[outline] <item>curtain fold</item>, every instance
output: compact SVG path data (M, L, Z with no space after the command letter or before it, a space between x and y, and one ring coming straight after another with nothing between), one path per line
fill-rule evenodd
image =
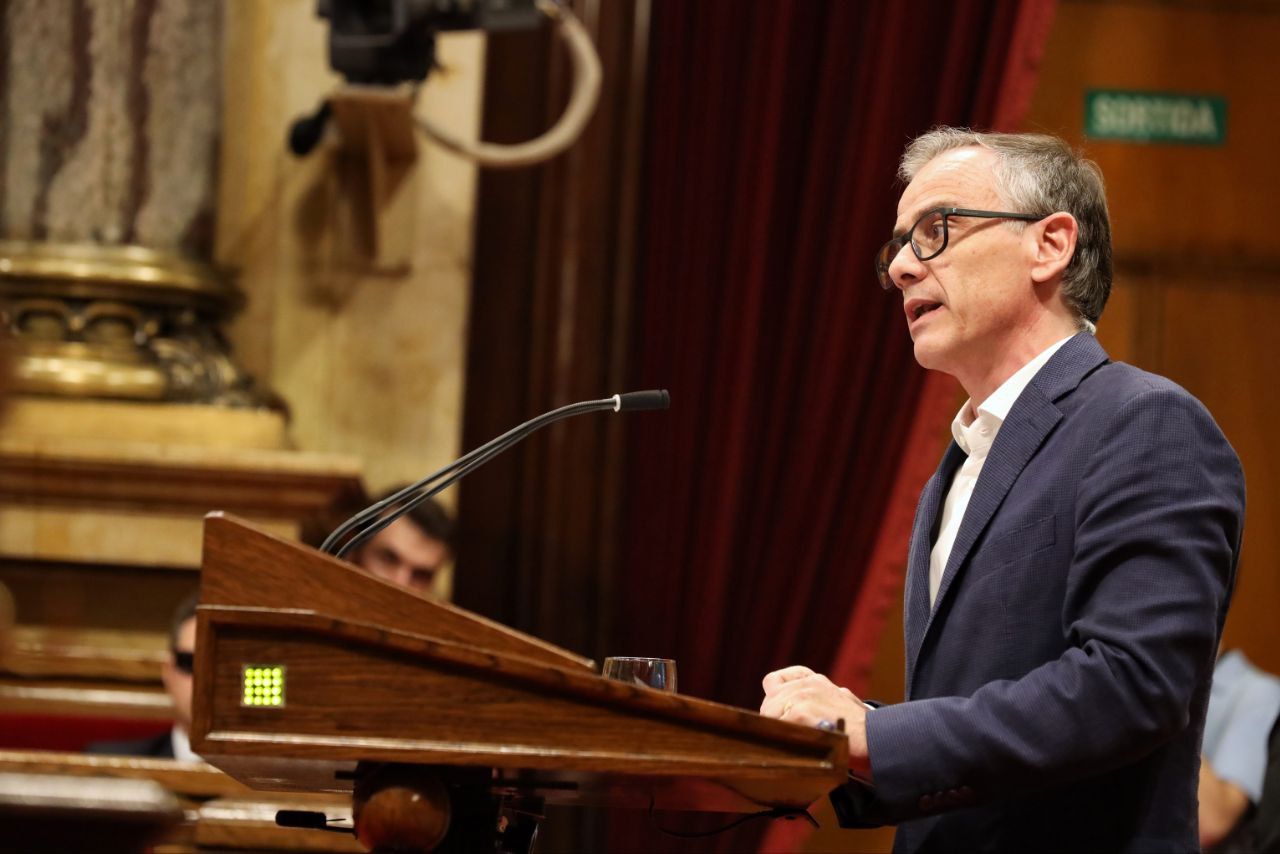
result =
M956 411L958 386L947 376L931 372L926 378L912 425L908 446L922 451L903 458L887 501L878 541L867 565L866 577L830 672L833 679L857 692L865 689L875 654L875 644L888 609L901 606L899 596L905 570L906 550L919 491L933 472L941 452L949 438L948 426ZM999 131L1016 131L1028 110L1053 17L1055 0L1020 3L1017 16L1011 22L1011 36L1006 54L988 56L987 69L992 73L999 67L998 84L978 93L975 115L992 117L985 122L977 119L969 124Z
M891 230L898 193L895 164L907 140L936 124L1012 126L1020 113L1005 93L1019 92L1024 108L1053 3L969 0L926 7L824 0L749 4L727 0L658 0L652 6L646 155L631 353L631 387L669 387L671 412L629 423L622 571L619 578L615 653L677 658L682 691L750 708L758 705L764 672L800 662L860 684L900 582L911 510L920 486L935 465L955 387L917 368L897 297L877 287L870 259ZM689 844L662 837L641 817L617 814L609 850L745 850L757 843L759 827ZM798 838L775 830L765 844L795 848Z

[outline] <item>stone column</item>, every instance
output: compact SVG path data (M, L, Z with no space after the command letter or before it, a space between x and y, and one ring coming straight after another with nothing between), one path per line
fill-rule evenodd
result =
M217 182L223 3L212 0L0 0L0 304L15 342L15 391L33 395L217 404L258 408L273 404L230 359L218 324L239 306L239 294L211 261Z

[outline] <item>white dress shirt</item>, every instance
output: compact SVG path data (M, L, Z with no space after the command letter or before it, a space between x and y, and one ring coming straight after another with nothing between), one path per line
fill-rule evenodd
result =
M192 761L203 762L202 758L193 752L191 748L188 733L180 726L175 724L171 731L171 740L175 759L182 761Z
M943 575L965 512L990 449L1003 422L1026 386L1059 348L1073 336L1069 336L1052 344L1016 372L974 410L971 399L966 401L952 423L952 433L957 445L969 456L955 475L945 499L938 536L930 555L929 594L931 607L935 604Z

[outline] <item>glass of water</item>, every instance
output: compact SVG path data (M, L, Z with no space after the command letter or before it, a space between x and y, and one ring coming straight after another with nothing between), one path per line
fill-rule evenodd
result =
M604 660L602 675L607 678L644 686L662 691L675 693L677 683L676 662L670 659L639 657L609 657Z

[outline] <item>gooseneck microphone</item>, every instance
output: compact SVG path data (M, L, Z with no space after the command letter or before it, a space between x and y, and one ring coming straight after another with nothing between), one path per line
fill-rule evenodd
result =
M472 471L537 430L554 422L585 413L609 410L617 412L668 409L671 402L667 390L647 390L618 394L607 398L570 404L540 415L517 426L433 473L359 512L334 529L322 543L320 551L341 558L414 507L444 490Z
M614 401L614 411L635 411L665 409L670 407L670 397L668 390L651 390L623 393L608 400Z

